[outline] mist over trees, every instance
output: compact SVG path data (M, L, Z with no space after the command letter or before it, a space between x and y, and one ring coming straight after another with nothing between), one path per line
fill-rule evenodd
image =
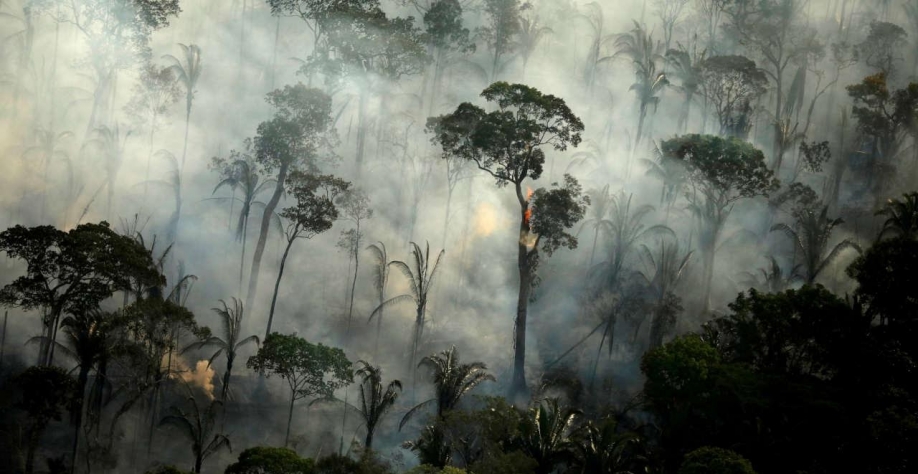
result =
M387 473L442 474L915 472L918 437L918 306L918 0L199 0L13 0L0 2L0 157L0 471L16 473Z

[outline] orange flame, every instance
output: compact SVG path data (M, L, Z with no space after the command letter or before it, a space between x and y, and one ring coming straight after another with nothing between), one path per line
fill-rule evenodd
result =
M532 216L532 211L531 207L527 208L524 214L524 225L528 226ZM526 198L527 202L531 200L534 192L531 188L527 187L526 194Z

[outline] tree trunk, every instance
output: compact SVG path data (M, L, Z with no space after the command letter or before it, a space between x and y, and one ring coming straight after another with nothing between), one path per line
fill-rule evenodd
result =
M518 267L519 281L517 313L514 328L514 362L513 373L510 391L511 397L521 397L526 395L527 388L525 374L526 326L529 297L531 292L532 275L530 263L530 251L526 244L529 234L528 212L529 208L528 200L523 196L520 184L516 183L516 189L521 208L519 235L517 244L518 250Z
M371 427L367 424L367 432L365 440L365 447L367 451L371 451L375 427Z
M250 271L250 278L245 307L251 309L256 295L261 261L264 253L268 232L270 228L271 218L284 192L284 186L287 173L290 165L285 163L281 165L278 171L276 187L274 192L267 204L266 204L261 222L259 236L256 246Z
M228 394L229 386L234 359L227 354L227 367L223 379L223 386L221 392L221 398L223 401L225 406Z
M359 95L358 120L356 159L356 171L359 176L362 171L363 161L365 154L365 145L368 125L367 124L367 110L369 97L369 93L366 89L362 89Z
M285 438L285 442L284 446L285 448L289 446L289 439L292 421L292 417L295 399L295 392L292 392L291 397L288 414L288 421L286 433Z
M354 259L355 265L352 283L350 295L350 299L348 316L347 325L347 332L349 332L353 311L357 278L359 266L359 254L358 247L356 247L353 255ZM358 226L358 240L359 238L359 224Z
M284 270L286 260L293 242L294 242L296 238L288 239L288 243L282 256L278 274L275 285L272 299L269 313L269 317L265 337L265 341L271 332L271 328L278 294L279 286Z
M248 215L244 215L243 227L242 244L240 260L239 278L238 287L238 293L241 298L241 289L243 280L245 256L247 237Z
M599 230L599 226L597 225L594 232L594 236L591 253L590 257L589 266L590 267L592 268L594 260L596 247L598 239Z
M201 454L196 454L195 459L195 463L193 472L196 474L200 474L202 466L203 459Z

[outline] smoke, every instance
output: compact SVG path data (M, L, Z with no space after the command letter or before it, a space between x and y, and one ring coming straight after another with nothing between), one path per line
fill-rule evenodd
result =
M227 188L214 192L219 177L207 167L214 156L227 157L273 115L264 98L270 90L309 80L296 72L312 50L312 33L299 17L272 17L265 2L202 0L182 3L183 13L151 36L151 62L163 68L166 54L182 57L177 43L200 45L203 71L194 93L184 170L179 169L185 134L184 96L167 110L150 146L148 126L131 122L124 109L139 78L139 62L117 71L98 125L119 126L123 148L118 156L108 156L86 143L93 137L89 124L97 76L85 64L91 53L87 39L77 28L47 12L32 17L33 48L24 72L20 61L25 32L22 21L0 18L0 37L15 37L0 45L0 78L13 84L0 87L0 226L50 224L69 229L80 223L107 220L116 226L138 214L146 241L164 242L180 195L182 224L166 272L173 283L180 265L199 278L186 301L199 323L218 330L220 323L210 310L218 299L244 299L261 212L253 210L245 246L235 237L240 195ZM431 244L431 256L446 250L429 303L421 356L457 346L464 361L484 361L500 382L482 386L481 392L502 393L510 377L518 279L516 261L519 206L515 193L475 168L454 189L447 214L448 170L423 128L427 116L451 112L463 100L487 108L479 93L488 85L489 53L480 43L476 52L448 66L439 96L432 104L424 75L405 76L396 82L379 81L366 108L371 118L363 171L354 170L359 99L365 81L346 81L332 96L338 137L337 158L321 169L349 180L367 191L375 214L362 225L353 321L346 332L353 261L336 247L340 234L353 226L342 220L331 231L294 243L278 291L273 330L344 348L350 360L366 359L382 367L385 381L398 377L408 388L415 375L408 364L415 313L411 303L385 309L377 349L376 321L367 322L379 299L372 284L373 264L365 246L378 241L385 243L391 260L410 262L408 241ZM587 190L605 187L634 196L632 208L648 204L656 209L644 216L643 226L668 225L685 251L699 244L696 221L683 202L670 211L661 201L660 181L646 173L654 144L677 134L682 97L676 87L663 89L644 126L651 138L634 151L640 105L632 89L634 70L627 59L612 58L615 35L632 30L634 20L645 23L658 41L664 36L652 0L598 1L602 31L593 31L588 1L540 0L526 13L550 28L524 66L510 54L497 79L523 83L563 99L586 126L580 146L564 151L547 150L544 176L525 185L546 188L569 172ZM589 264L595 244L596 263L607 259L609 240L583 231L576 250L561 250L539 262L539 278L529 315L527 375L534 382L550 363L574 347L556 366L573 367L587 378L596 364L599 376L634 386L639 382L638 354L624 348L636 325L623 319L610 356L596 333L581 344L613 301L585 301L584 293L594 274ZM765 202L738 203L727 223L715 267L712 307L721 311L745 286L739 274L766 266L766 255L792 255L787 240L768 231L774 222L792 222L786 213L770 214ZM282 443L286 386L276 381L259 385L243 363L256 349L252 345L239 353L234 371L239 414L235 435L256 443ZM841 110L851 108L842 86L860 81L869 71L861 64L840 71L839 81L818 102L807 141L829 140L842 157L855 140L854 124L840 125ZM263 335L285 240L271 228L254 303L246 308L241 336ZM828 35L853 18L845 34L850 42L861 41L874 12L870 2L861 2L842 19L837 0L813 0L807 3L807 21ZM839 215L846 208L846 224L832 238L868 239L876 223L864 205L863 176L849 171L843 179ZM697 251L677 292L686 303L675 332L694 330L705 320L698 313L702 258ZM40 332L37 313L11 309L6 353L35 359L23 342ZM690 4L674 29L673 42L704 49L706 30L701 13ZM179 372L181 379L214 397L214 374L226 366L222 356L209 368L203 359ZM765 151L773 142L768 95L758 106L749 140ZM312 427L298 406L294 432L338 437L339 411ZM843 270L853 256L846 254L827 269L821 281L837 291L851 289ZM73 134L60 140L48 161L35 153L40 129ZM655 249L658 239L640 241L624 263L634 281L647 269L639 244ZM592 85L587 83L589 50L598 33L604 46ZM409 293L409 283L399 271L391 271L386 298ZM423 16L408 2L382 2L388 15ZM23 273L21 264L0 260L0 285ZM800 179L822 194L827 173L802 173ZM483 22L480 10L466 8L463 25L473 31ZM417 372L417 389L404 400L423 400L428 389L424 372ZM25 0L1 3L0 11L22 19ZM693 105L688 131L702 132L702 104ZM389 448L397 445L399 435L380 435ZM261 438L250 433L255 425L272 431ZM819 67L831 70L824 57ZM256 197L266 202L270 191ZM807 100L816 92L809 84Z
M207 360L199 360L193 369L186 366L183 361L179 358L176 363L175 374L184 382L194 387L201 389L208 399L214 400L214 390L215 386L213 380L215 373L214 369Z

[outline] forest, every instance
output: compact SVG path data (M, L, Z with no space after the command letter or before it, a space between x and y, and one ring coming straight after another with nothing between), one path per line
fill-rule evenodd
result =
M918 0L0 0L0 472L19 474L758 474L915 473L918 461Z

